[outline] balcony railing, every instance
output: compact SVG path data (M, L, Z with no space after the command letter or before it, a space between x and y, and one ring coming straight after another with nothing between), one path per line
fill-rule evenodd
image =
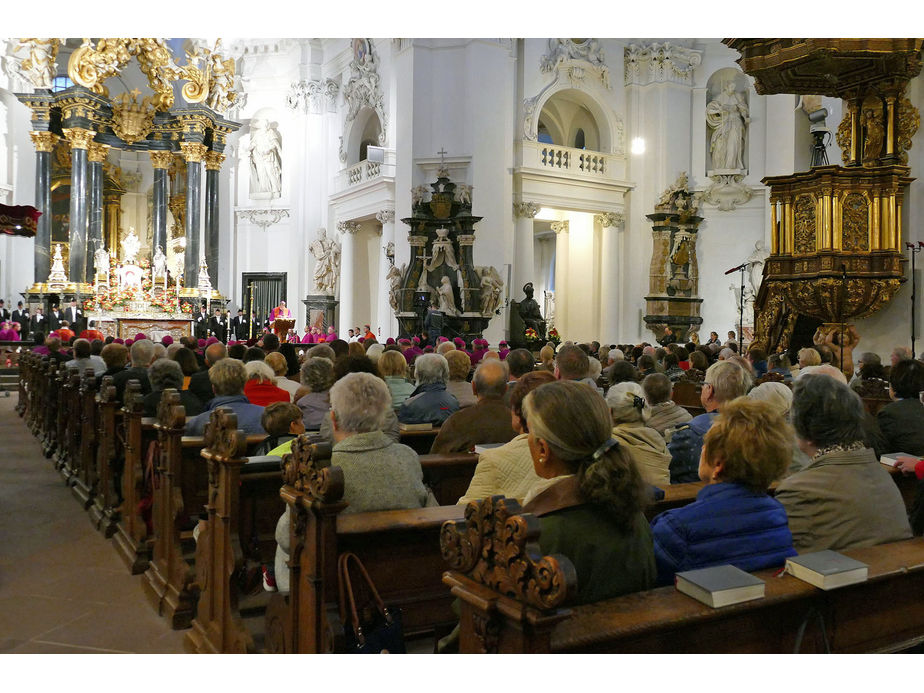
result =
M354 186L373 179L377 177L381 174L381 163L367 161L363 161L345 170L346 179L348 186Z
M524 168L548 172L553 174L608 181L619 179L623 173L624 161L621 157L597 151L579 149L527 140L520 141L518 164Z

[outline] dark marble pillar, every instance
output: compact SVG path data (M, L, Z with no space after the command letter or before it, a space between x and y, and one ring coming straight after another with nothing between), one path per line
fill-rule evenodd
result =
M206 156L205 219L205 254L211 285L214 289L218 289L219 247L219 178L220 168L225 156L219 152L209 151Z
M71 176L69 220L70 224L68 280L72 282L81 282L85 280L87 257L88 223L88 201L89 195L87 150L95 134L93 131L81 128L65 128L64 133L71 144Z
M36 149L35 206L42 214L37 223L36 234L34 241L34 282L47 282L50 272L51 222L51 158L53 149L58 136L50 132L44 131L32 131L30 134Z
M183 285L188 288L195 288L198 284L198 273L200 256L201 208L201 163L204 157L206 149L204 144L183 142L181 148L187 165L185 225L186 241Z
M167 225L169 170L173 157L173 153L169 151L150 151L150 155L153 167L153 245L152 252L156 252L158 245L166 255L167 251Z
M95 270L94 254L99 248L104 247L103 234L103 209L102 205L103 181L103 163L106 157L109 146L93 142L88 149L88 179L89 195L88 218L88 237L87 256L85 281L89 284L93 282Z

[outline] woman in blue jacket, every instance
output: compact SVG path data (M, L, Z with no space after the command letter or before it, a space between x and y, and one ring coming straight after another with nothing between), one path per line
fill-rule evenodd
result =
M718 565L731 564L747 572L783 565L787 557L796 555L784 507L766 493L771 483L782 476L790 464L792 456L792 431L784 419L765 402L740 398L727 404L705 436L699 467L699 477L708 485L698 493L695 503L659 514L652 522L659 585L670 584L676 572Z

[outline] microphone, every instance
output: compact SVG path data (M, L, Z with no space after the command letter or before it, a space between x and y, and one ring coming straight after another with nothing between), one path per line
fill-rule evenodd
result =
M745 262L737 266L726 271L724 274L727 275L740 270L747 267L749 263Z

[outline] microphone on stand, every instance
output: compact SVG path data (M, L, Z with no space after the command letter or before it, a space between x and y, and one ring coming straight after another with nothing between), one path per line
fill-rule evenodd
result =
M727 275L745 268L749 265L745 262L737 266L726 271L724 274Z

